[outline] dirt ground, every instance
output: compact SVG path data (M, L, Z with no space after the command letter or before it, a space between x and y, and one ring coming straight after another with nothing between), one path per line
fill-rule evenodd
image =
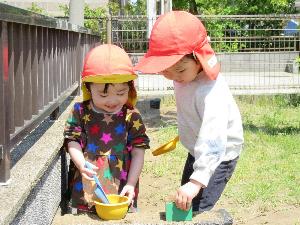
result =
M222 224L223 218L219 213L218 209L224 209L229 212L235 224L256 225L260 224L281 225L300 225L300 207L296 207L285 205L283 205L271 211L260 212L259 205L254 205L247 209L233 203L228 199L223 196L213 210L210 212L194 216L191 223L206 224ZM125 224L130 224L134 223L143 224L166 224L164 217L165 207L165 200L171 193L175 192L175 188L179 185L179 180L174 180L173 178L161 177L157 178L150 173L143 173L141 177L140 186L139 209L139 213L130 213L122 220L118 221L118 223ZM156 144L155 130L160 128L158 126L162 121L164 122L176 124L176 112L174 107L166 107L159 110L151 110L147 108L141 111L144 115L144 122L146 123L148 130L148 134L150 137L154 147ZM116 223L115 221L109 222L102 221L95 215L81 214L83 215L67 215L61 216L59 210L53 221L52 225L75 224L111 224ZM159 158L152 156L151 151L147 151L145 159L150 162Z

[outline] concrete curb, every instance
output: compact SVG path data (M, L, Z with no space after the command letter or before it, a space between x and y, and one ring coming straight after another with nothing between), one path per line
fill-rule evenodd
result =
M26 146L31 146L22 155L18 160L14 158L13 166L11 169L11 177L7 186L0 186L0 225L15 224L47 224L51 223L53 217L61 200L62 168L63 164L61 156L60 149L63 143L63 135L64 121L69 111L67 108L56 121L46 120L44 126L50 126L41 137L34 138L31 134L23 140L24 145L21 144L15 148L26 148ZM35 142L30 144L28 141ZM37 129L42 129L38 127Z

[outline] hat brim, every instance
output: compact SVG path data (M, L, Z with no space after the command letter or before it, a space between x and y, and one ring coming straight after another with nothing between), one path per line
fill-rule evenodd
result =
M104 74L97 74L95 75L86 75L86 76L82 78L82 82L86 82L101 83L124 83L133 80L137 78L137 75L135 74L108 74L110 75Z
M156 56L144 56L134 68L135 71L139 71L143 73L147 73L154 74L161 72L172 66L185 56L187 54L181 54L179 55ZM207 43L199 48L195 48L194 53L197 58L200 62L205 73L211 80L215 80L220 72L220 64L217 59L214 51L211 47L209 43Z
M137 71L144 73L146 73L155 74L163 71L172 66L176 63L182 58L185 56L183 55L171 55L167 56L146 56L140 60L138 64L134 67L134 70Z

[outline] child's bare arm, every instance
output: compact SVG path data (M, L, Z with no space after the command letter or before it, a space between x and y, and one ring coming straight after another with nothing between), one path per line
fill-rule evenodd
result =
M133 148L132 152L131 153L132 157L128 178L127 184L134 186L135 186L138 180L142 170L144 163L144 158L145 150L143 149Z
M138 180L142 170L144 162L144 156L145 152L144 149L133 148L132 153L131 151L132 158L129 171L127 183L124 187L121 193L121 195L126 195L129 197L130 201L134 198L134 188Z
M74 141L70 141L68 144L68 151L72 160L80 172L82 176L89 180L93 180L91 177L94 175L96 175L96 173L94 170L92 171L86 168L85 165L85 160L84 156L82 152L82 149L79 143ZM98 169L95 165L93 169Z

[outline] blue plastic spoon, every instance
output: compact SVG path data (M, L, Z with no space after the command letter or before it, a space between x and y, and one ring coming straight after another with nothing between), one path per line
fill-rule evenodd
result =
M96 175L93 175L93 178L96 184L95 193L98 198L102 200L101 201L105 204L110 204L110 203L103 189L99 180ZM91 170L93 170L92 168L92 164L90 162L86 161L85 163L85 167Z

